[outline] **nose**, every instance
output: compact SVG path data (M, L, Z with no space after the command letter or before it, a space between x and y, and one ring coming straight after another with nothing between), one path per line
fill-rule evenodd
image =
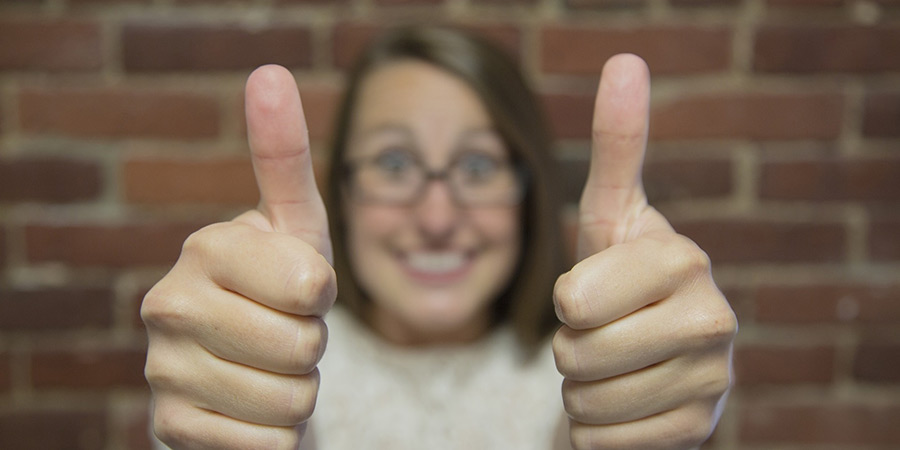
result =
M422 197L416 206L415 217L419 229L428 240L439 242L450 238L458 226L461 218L461 211L454 198L449 185L445 180L430 180L426 186Z

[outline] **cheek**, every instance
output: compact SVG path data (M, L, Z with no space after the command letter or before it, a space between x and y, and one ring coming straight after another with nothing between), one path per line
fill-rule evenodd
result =
M514 255L518 255L521 241L522 230L521 215L518 209L510 210L490 210L480 211L473 215L472 219L482 236L486 239L487 243L503 247Z
M346 211L348 252L353 259L366 258L369 252L377 243L393 233L404 223L403 216L385 208L351 205Z

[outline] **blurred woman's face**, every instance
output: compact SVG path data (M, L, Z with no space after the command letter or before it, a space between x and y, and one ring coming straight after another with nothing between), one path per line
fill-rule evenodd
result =
M363 82L354 114L346 159L351 172L346 204L348 252L359 284L372 303L372 324L386 339L403 344L451 343L474 339L489 329L491 305L509 281L521 252L520 208L511 187L511 156L477 94L461 80L434 66L412 60L390 63L373 71Z

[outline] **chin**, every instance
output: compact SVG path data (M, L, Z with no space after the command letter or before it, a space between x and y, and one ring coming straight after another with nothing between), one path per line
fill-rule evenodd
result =
M420 300L415 307L405 310L406 326L410 334L420 336L416 340L435 343L446 342L446 343L471 340L481 336L490 322L489 313L473 304L462 304L458 301L435 301L423 302Z

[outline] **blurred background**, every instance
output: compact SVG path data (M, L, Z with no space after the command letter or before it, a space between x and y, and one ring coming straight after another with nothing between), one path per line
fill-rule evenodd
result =
M381 29L397 23L449 23L494 38L519 58L544 101L556 135L570 243L574 205L586 174L593 98L602 64L613 53L628 51L645 57L653 74L653 111L645 180L652 202L711 255L717 280L740 318L735 363L738 381L718 429L707 448L900 448L900 83L900 0L340 0L0 0L0 449L146 449L148 389L142 376L146 338L138 313L143 294L174 263L186 234L206 224L230 218L255 204L258 197L249 162L243 118L243 84L253 67L272 62L288 66L297 76L317 157L321 162L345 70L358 48Z

